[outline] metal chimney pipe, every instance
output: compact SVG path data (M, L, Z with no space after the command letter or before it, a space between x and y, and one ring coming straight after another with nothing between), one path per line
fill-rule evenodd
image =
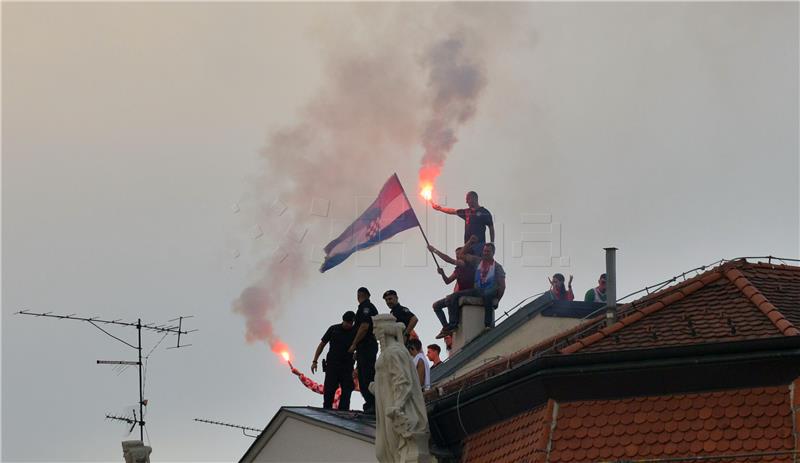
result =
M606 325L609 326L617 321L616 304L616 254L617 248L613 247L604 248L606 252L606 277L607 281L606 288Z

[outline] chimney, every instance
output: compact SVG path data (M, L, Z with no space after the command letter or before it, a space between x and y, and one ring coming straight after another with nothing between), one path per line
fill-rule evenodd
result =
M616 322L617 318L616 307L616 254L617 248L613 247L607 247L609 248L604 248L606 252L606 277L607 281L606 292L606 325L608 326Z

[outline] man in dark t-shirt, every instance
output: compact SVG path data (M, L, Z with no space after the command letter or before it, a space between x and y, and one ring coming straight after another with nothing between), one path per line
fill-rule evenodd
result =
M347 349L351 346L356 334L354 327L356 316L353 311L346 311L342 317L342 323L330 326L323 336L315 352L311 367L312 374L316 372L318 358L326 344L330 344L323 369L325 373L323 408L331 409L332 407L336 390L341 386L341 393L339 405L339 410L348 410L349 408L351 394L355 387L352 375L354 361L352 355Z
M466 202L469 208L463 209L456 209L443 207L435 203L431 202L433 209L449 214L458 216L465 220L464 242L466 243L473 235L477 237L477 241L471 246L473 254L480 255L486 240L486 230L488 227L490 238L490 242L494 243L495 235L492 216L490 212L479 204L478 195L475 191L471 191L466 194Z
M408 340L414 332L414 328L418 322L418 318L408 308L403 306L399 303L398 296L395 290L388 290L382 295L391 313L398 321L403 323L405 327L404 334L405 339Z
M365 401L364 412L374 414L375 406L375 396L369 392L368 386L374 380L375 370L375 363L378 350L378 344L373 332L373 324L372 317L378 314L376 307L369 301L370 293L367 288L362 287L357 290L357 299L359 303L355 317L355 326L357 330L355 337L347 351L351 354L355 352L357 361L358 376L360 387L360 391Z

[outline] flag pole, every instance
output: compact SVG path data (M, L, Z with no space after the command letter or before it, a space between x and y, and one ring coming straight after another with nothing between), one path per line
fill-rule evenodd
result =
M425 241L427 246L431 246L430 245L429 241L424 231L421 226L419 219L416 216L416 212L414 212L415 217L417 220L418 227ZM404 188L398 177L398 183L400 183L403 194L410 207L413 209ZM442 270L442 268L439 264L437 259L433 251L429 251L433 258L435 264L438 269ZM394 175L397 176L396 172Z

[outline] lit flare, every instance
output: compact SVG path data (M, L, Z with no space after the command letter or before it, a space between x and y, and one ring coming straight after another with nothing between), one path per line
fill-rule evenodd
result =
M422 188L420 194L426 201L431 201L433 194L433 186L429 184L422 186Z

